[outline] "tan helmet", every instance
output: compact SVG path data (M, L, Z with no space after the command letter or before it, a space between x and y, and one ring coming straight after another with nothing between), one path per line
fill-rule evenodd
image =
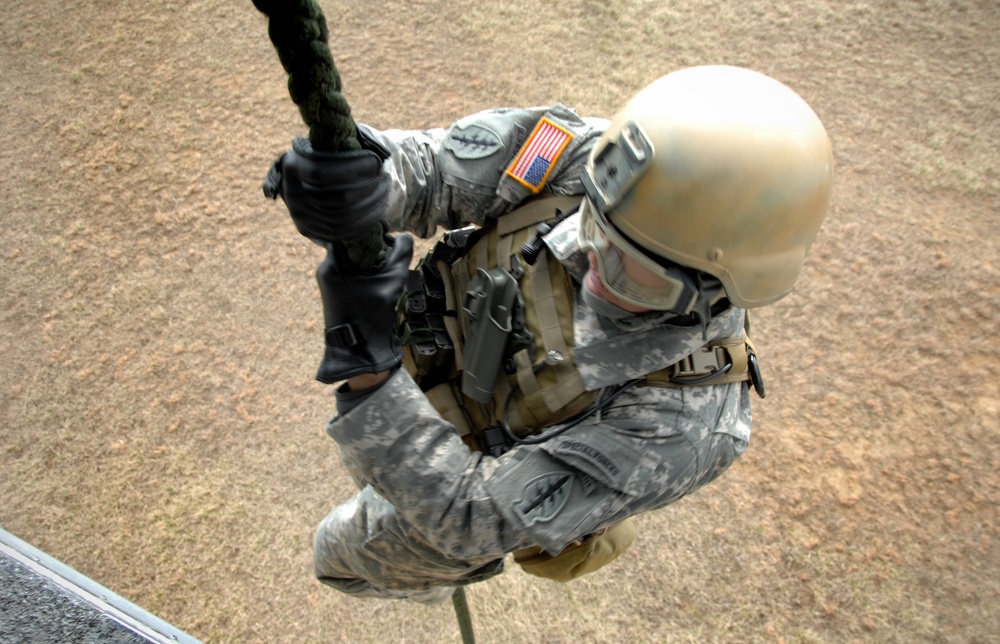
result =
M770 304L790 292L801 270L806 253L816 237L829 202L833 175L833 161L830 140L817 115L801 97L780 82L752 70L726 66L704 66L684 69L662 77L642 90L617 114L593 150L583 180L596 224L617 245L622 236L643 249L625 246L624 251L662 259L712 275L721 282L731 303L745 308Z

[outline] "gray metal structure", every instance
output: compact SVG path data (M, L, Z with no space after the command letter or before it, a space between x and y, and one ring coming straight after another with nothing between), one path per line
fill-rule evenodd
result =
M168 643L199 644L199 641L4 530L0 527L0 642L37 643L59 642L164 644Z

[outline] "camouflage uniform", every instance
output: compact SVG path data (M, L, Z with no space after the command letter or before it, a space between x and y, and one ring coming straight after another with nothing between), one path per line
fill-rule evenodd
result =
M446 597L450 587L479 581L502 572L505 553L537 545L554 554L581 537L636 514L670 504L720 475L746 449L751 423L748 389L744 383L678 388L634 387L623 392L610 407L567 432L538 445L519 445L497 459L468 449L452 426L442 419L404 369L373 392L338 391L338 413L326 430L339 443L343 461L362 492L330 513L318 528L315 544L315 572L322 582L357 596L404 597L426 601ZM389 167L395 180L387 220L392 228L429 236L440 226L453 228L502 216L531 194L503 172L543 114L574 134L572 140L554 166L542 194L583 194L579 178L591 147L608 122L580 118L562 105L546 109L488 111L459 121L448 130L371 132L393 152ZM663 313L650 313L615 319L601 315L577 292L574 315L575 355L586 389L601 392L674 363L710 340L741 336L745 311L730 306L706 327L672 325ZM571 217L545 238L552 253L577 278L586 271L586 259L576 246L576 217Z

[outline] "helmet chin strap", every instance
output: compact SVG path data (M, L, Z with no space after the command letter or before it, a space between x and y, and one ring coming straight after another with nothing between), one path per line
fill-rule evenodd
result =
M703 338L707 342L707 330L712 318L711 310L713 302L706 290L706 286L703 274L699 271L695 276L698 292L698 296L696 304L696 312L700 320ZM714 293L719 294L718 290Z

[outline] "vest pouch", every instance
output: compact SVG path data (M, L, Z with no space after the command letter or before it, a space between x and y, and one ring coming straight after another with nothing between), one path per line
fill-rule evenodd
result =
M636 538L636 529L630 518L587 536L571 544L557 555L551 555L537 546L514 552L514 560L528 574L564 583L598 570L616 559L628 549Z

